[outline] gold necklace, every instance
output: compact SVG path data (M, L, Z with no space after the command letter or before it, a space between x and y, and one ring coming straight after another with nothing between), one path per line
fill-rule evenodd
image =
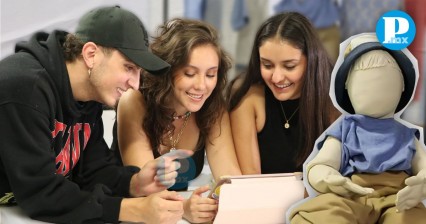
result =
M289 122L293 116L294 116L297 111L298 111L299 107L296 108L296 109L290 117L288 120L287 117L283 108L282 103L283 102L279 101L281 108L282 111L285 119L287 121L284 124L284 128L286 129L290 128L290 126Z
M170 141L171 146L170 151L176 150L176 146L179 141L184 129L186 126L188 121L191 114L191 112L187 112L185 115L183 125L182 125L180 130L177 136L176 135L176 139L173 139L173 135L172 131L169 131L168 133Z

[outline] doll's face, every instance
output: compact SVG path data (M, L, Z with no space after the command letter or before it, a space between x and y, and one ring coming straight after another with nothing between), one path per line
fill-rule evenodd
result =
M388 118L393 117L396 108L400 100L401 94L403 90L403 79L401 71L394 67L390 66L384 66L382 67L363 69L355 71L351 71L348 76L347 85L348 94L356 114L361 114L376 118Z

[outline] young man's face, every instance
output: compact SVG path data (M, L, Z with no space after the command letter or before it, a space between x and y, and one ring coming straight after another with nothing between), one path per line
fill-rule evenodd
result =
M95 94L95 99L100 102L110 107L115 107L122 94L130 88L137 90L139 87L139 83L141 71L141 68L132 62L117 50L114 50L108 54L105 54L100 48L98 53L95 57L95 63L89 79L93 88L92 92Z

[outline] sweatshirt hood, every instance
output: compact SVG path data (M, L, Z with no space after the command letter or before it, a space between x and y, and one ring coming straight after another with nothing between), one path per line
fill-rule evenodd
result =
M50 34L43 32L36 33L27 41L18 43L15 48L15 52L23 51L32 55L37 59L47 72L48 75L56 87L56 91L60 98L63 104L63 111L73 117L79 117L94 111L98 103L93 101L85 102L78 102L74 100L68 72L66 66L64 58L62 45L65 40L65 38L68 33L64 31L55 31Z

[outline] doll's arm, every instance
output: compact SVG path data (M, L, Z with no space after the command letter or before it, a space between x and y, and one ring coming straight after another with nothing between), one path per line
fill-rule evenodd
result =
M413 159L412 164L412 169L414 176L410 177L405 180L406 187L401 190L397 193L396 206L398 212L403 212L401 211L407 210L417 205L426 198L426 153L424 148L422 144L416 138L415 140L416 148L416 152Z
M322 148L313 160L308 163L307 167L308 177L308 181L313 188L317 191L321 193L328 193L332 192L344 197L349 197L355 194L361 195L365 195L374 191L370 188L365 188L353 183L350 179L342 176L338 170L340 169L341 157L341 142L337 139L333 137L328 137L325 141Z

